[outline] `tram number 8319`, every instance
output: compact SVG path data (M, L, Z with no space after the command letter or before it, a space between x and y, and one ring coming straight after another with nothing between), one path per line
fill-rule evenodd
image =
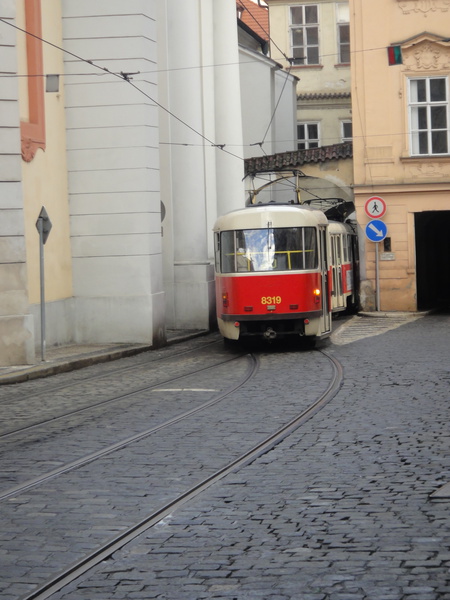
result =
M266 305L281 304L282 300L281 296L264 296L262 297L261 298L261 304Z

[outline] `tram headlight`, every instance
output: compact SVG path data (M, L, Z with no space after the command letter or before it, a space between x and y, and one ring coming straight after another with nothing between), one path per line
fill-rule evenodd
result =
M314 299L315 303L320 303L321 290L318 288L317 288L313 290Z

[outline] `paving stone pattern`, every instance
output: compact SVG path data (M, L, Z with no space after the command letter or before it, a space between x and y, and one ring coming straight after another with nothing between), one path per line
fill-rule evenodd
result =
M220 360L231 358L228 354L220 351L221 346L205 354L199 350L197 355L179 358L162 364L151 361L143 362L139 359L133 369L123 369L116 365L116 372L108 372L107 378L86 378L78 383L70 377L65 385L47 382L44 390L34 394L6 400L6 388L0 388L5 397L0 403L0 434L15 428L25 427L74 411L71 415L26 431L20 436L16 435L2 440L0 448L0 493L15 485L33 478L90 454L148 428L156 426L203 403L214 393L233 385L236 378L245 374L248 364L246 360L235 360L213 370L216 377L211 394L206 388L204 392L175 391L178 386L197 388L198 374L187 377L170 386L174 391L169 394L161 392L169 378L178 377L195 369L216 365ZM85 411L81 409L91 407L94 403L98 406ZM114 396L118 399L108 403ZM40 450L36 454L36 444Z
M328 349L345 365L345 383L335 400L287 440L248 467L222 481L112 557L70 591L54 596L65 600L136 599L192 600L196 599L283 600L442 600L450 598L450 500L431 500L429 494L450 479L449 441L450 362L448 347L450 328L449 315L423 317L383 334L342 345L328 345ZM292 394L292 382L287 378L283 393Z
M332 368L323 356L305 353L301 365L295 353L285 353L274 363L271 354L262 355L258 376L209 409L80 468L9 498L1 504L2 516L0 570L0 593L2 600L18 598L84 555L155 510L250 448L306 407L326 387ZM140 420L142 428L160 424L166 418L197 404L205 389L210 396L240 377L249 369L246 356L215 369L199 372L194 376L154 390L143 397L134 397L125 410L111 418L112 407L105 411L104 418L86 416L34 430L32 435L7 438L0 459L11 472L16 448L20 459L16 469L31 474L34 465L41 467L75 458L73 450L91 452L93 442L123 439L134 433ZM93 401L106 388L121 387L123 372L107 381L94 379L83 383L83 404L87 402L87 385ZM302 393L298 393L298 378L294 394L281 395L282 382L295 372L302 384ZM28 412L40 411L38 399L29 397ZM67 403L65 396L55 398L55 405ZM64 390L77 398L77 388ZM223 344L215 351L216 357L223 353ZM143 377L139 368L137 377Z

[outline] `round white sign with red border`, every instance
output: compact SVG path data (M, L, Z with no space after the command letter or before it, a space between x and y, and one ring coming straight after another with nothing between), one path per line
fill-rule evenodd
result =
M386 212L387 207L386 203L382 198L377 196L373 196L366 201L365 206L365 212L370 218L375 219L383 217Z

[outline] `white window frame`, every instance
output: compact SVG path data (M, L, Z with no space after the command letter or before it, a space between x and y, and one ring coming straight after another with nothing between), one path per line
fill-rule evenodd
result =
M302 121L297 123L297 149L307 149L320 147L320 122L314 121ZM300 138L298 134L298 126L305 126L305 138ZM317 126L317 137L312 137L309 130L310 126ZM304 145L304 148L299 148L300 144Z
M341 32L343 27L346 27L348 30L348 37L350 33L350 27L349 23L345 24L340 22L338 25L338 64L350 64L350 42L341 42ZM348 54L348 60L344 60L343 54L345 50Z
M352 120L350 119L345 119L341 120L341 143L350 142L353 140L353 135L349 136L345 136L345 125L350 124L352 127Z
M411 156L446 156L450 154L450 109L449 76L431 76L429 77L412 77L408 79L408 100L409 116L410 138L410 152ZM445 99L431 100L431 82L434 80L445 80ZM445 109L446 127L437 127L433 125L433 115L436 111L432 109L441 109ZM419 100L413 96L413 83L418 81L424 81L426 96L424 100ZM446 143L446 150L433 152L436 143L436 136L438 136Z
M337 36L338 64L350 64L350 38L349 40L350 32L349 5L348 3L339 3L336 5L337 29ZM343 26L347 27L348 38L348 42L342 42L341 37L341 31ZM343 60L343 57L342 57L344 50L348 53L348 60Z
M319 4L306 4L302 5L289 6L290 38L290 43L293 65L299 66L320 65L321 58L320 55ZM317 14L317 22L307 22L307 9L315 7ZM300 8L302 12L302 23L293 23L293 10L298 11ZM296 32L300 32L303 40L303 44L294 44L294 36ZM317 43L310 41L310 37L316 29ZM301 57L294 58L295 50L301 50ZM317 48L317 61L313 58L313 54Z

